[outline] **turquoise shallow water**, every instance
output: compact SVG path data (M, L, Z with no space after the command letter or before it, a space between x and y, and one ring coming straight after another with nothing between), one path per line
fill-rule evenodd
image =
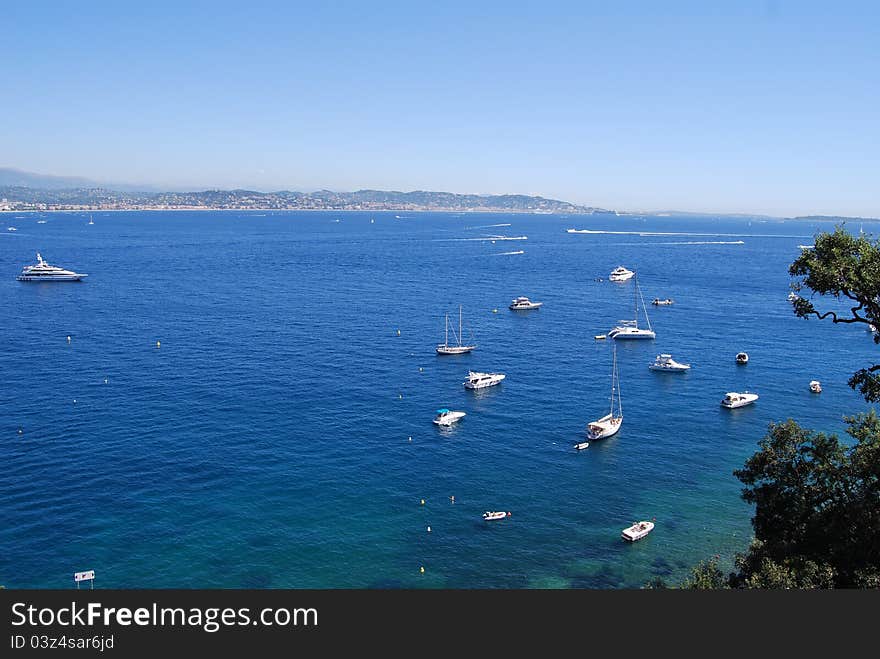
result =
M823 224L723 218L380 213L95 213L93 227L82 214L3 216L18 231L0 236L0 440L4 466L0 474L0 582L8 587L71 587L74 570L95 569L98 587L638 587L656 575L676 581L700 558L743 550L750 537L749 513L732 472L754 451L769 422L791 417L819 430L842 431L842 416L867 409L845 380L877 352L862 329L795 319L786 301L789 264ZM575 453L586 422L606 413L611 345L592 339L632 313L633 283L596 282L620 263L638 271L645 298L672 296L675 306L648 309L658 340L618 345L625 423L619 435ZM90 274L83 284L22 284L13 277L40 250L48 261ZM445 312L455 313L460 303L478 349L468 356L436 357ZM460 386L469 369L505 371L504 384L476 394ZM661 351L694 365L686 375L654 374L646 366ZM655 533L633 546L619 540L620 529L637 519L657 518ZM746 389L760 393L758 404L731 412L718 406L724 392ZM429 421L441 405L469 413L457 428L443 432ZM513 313L505 307L518 294L545 302L539 312ZM569 234L571 227L677 235ZM511 510L511 519L487 525L479 517L487 509ZM528 236L524 241L463 240L493 235ZM752 356L745 368L733 363L739 349ZM807 382L821 379L824 393L810 395Z

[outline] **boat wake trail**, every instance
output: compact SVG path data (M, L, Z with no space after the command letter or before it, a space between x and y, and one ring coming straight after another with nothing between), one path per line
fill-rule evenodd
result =
M702 233L680 232L656 232L634 231L616 231L596 230L578 229L568 228L566 233L583 234L606 235L631 235L645 237L681 236L688 237L739 237L762 238L804 238L810 236L773 234L742 234L720 233Z
M615 243L615 245L640 246L654 246L677 245L743 245L746 243L740 239L736 241L680 241L658 242L619 243Z
M520 250L516 251L511 251L493 254L494 256L513 255L519 255L524 254L524 250Z
M444 241L489 241L493 242L498 241L510 241L527 240L528 236L505 236L495 235L497 236L492 236L469 238L460 238L438 239Z
M490 228L503 227L509 227L512 225L509 223L501 223L499 224L483 225L479 226L465 227L466 229L471 230Z

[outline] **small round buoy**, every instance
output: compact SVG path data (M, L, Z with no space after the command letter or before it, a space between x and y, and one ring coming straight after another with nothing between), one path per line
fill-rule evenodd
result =
M408 438L409 443L410 442L412 442L412 438L410 435Z
M429 532L431 532L431 528L429 525L427 528L427 532L431 533Z
M399 399L402 399L402 394L399 394Z
M425 569L422 565L420 568L420 573L424 574L425 573Z
M159 348L161 347L161 342L159 341L156 342L156 347Z
M401 332L398 328L397 333L398 334L396 335L401 336Z
M75 399L73 399L73 403L76 404L77 400Z
M420 500L420 505L425 505L425 500L423 499Z
M21 427L19 427L17 431L18 434L21 435L23 434L23 428Z
M419 372L423 372L423 368L421 367L419 367Z
M496 308L495 307L492 311L492 313L498 313L498 309Z
M71 341L71 337L69 334L67 337L67 342L70 343Z
M108 383L108 379L106 377L104 380L105 385L106 384Z

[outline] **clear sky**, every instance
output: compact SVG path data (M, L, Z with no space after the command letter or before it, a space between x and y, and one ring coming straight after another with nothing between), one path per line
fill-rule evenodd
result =
M179 188L244 187L264 190L381 189L534 194L625 210L700 210L791 215L810 213L880 216L880 2L764 0L680 2L496 2L492 1L394 2L61 2L4 0L0 17L0 165L31 171Z

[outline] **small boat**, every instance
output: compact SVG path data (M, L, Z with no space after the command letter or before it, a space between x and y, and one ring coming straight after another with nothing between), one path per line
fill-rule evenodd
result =
M609 274L609 281L621 282L619 281L625 281L633 277L635 273L622 266L619 266Z
M722 406L730 409L742 407L753 403L759 398L758 394L746 392L742 393L730 392L725 394L724 398L721 402Z
M582 450L586 449L590 446L589 442L583 441L585 442L581 442L574 444L574 448L579 451Z
M674 372L685 372L691 368L689 364L681 363L675 361L670 354L661 354L656 356L655 361L649 365L649 369L657 371Z
M94 225L94 222L92 217L90 215L90 220L88 224L90 225Z
M612 367L611 404L609 414L599 419L588 424L586 431L587 437L591 440L603 439L614 435L621 429L623 418L621 397L620 399L619 378L616 359L616 345L613 354ZM617 408L615 416L615 396L617 401Z
M11 226L7 228L7 231L13 232L17 231L17 228Z
M466 412L456 411L452 411L446 408L437 409L436 415L433 420L433 423L440 426L450 426L466 416Z
M652 521L640 521L627 528L622 531L621 536L624 540L634 542L643 538L649 534L653 530L655 525Z
M809 383L809 387L812 393L822 393L822 388L820 383L818 380L814 380Z
M673 300L669 298L663 299L655 298L652 301L652 305L657 306L666 306L674 304Z
M35 223L40 224L45 224L48 222L45 220L39 220Z
M464 387L470 389L480 389L496 385L505 379L506 375L502 373L488 373L469 371L468 380L463 383Z
M596 340L604 340L608 337L606 335L602 334L600 335L595 335L594 338Z
M749 355L745 352L740 352L736 355L735 359L738 364L747 364L749 361Z
M787 298L789 302L793 302L797 301L801 297L793 291L788 294Z
M468 353L475 349L477 345L464 345L462 341L462 308L460 305L459 322L459 330L457 336L453 327L452 332L457 344L451 345L448 340L449 329L448 314L446 314L445 333L444 343L437 346L435 351L441 355L454 355Z
M612 339L619 340L654 339L656 335L651 326L644 300L641 295L640 288L636 279L635 292L635 299L634 320L622 320L618 321L618 325L608 332L607 336ZM638 311L640 299L643 308L648 329L638 327Z
M509 306L509 309L517 311L522 310L528 310L537 309L543 305L543 302L533 302L527 297L521 296L514 299Z
M508 517L512 515L512 512L492 511L487 511L482 514L483 519L487 521L491 521L503 519Z

